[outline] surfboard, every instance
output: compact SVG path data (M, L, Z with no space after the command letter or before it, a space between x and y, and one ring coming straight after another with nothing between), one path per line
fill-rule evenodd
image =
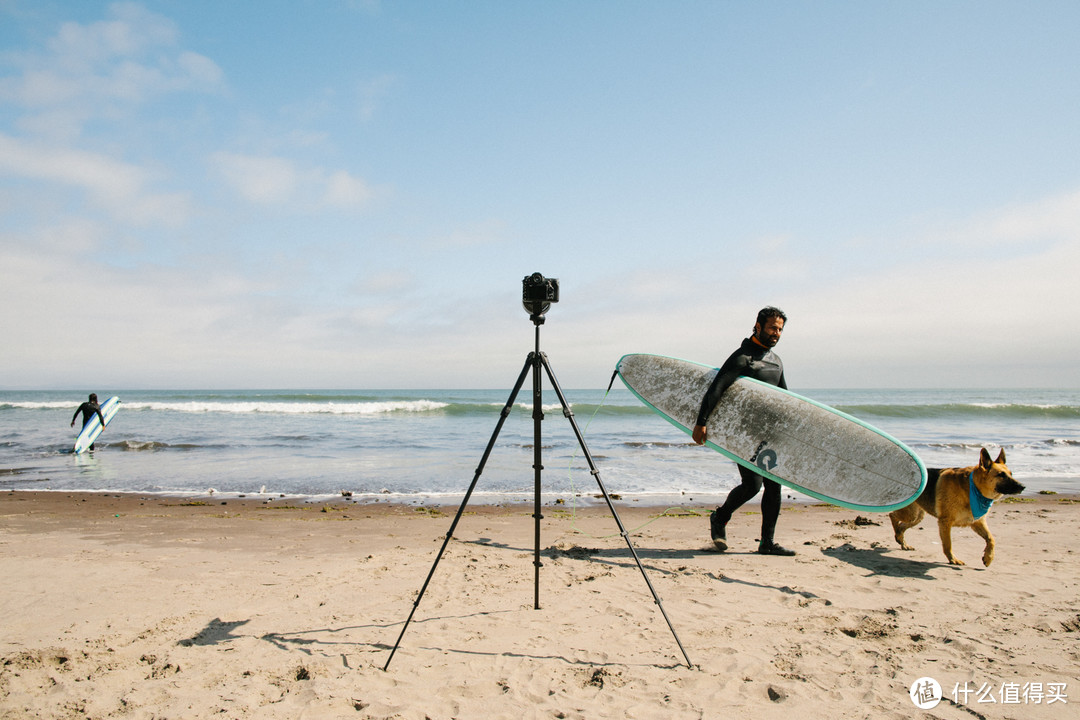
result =
M725 391L707 421L708 434L706 445L739 464L788 487L815 498L847 508L875 512L888 512L908 505L919 496L926 484L926 469L916 454L900 441L862 421L826 405L751 378L741 377ZM628 354L619 360L616 371L629 390L648 407L682 431L691 435L702 400L719 369L706 365L658 355Z
M85 424L74 445L74 453L79 454L87 450L93 444L104 428L96 414L94 414L89 421ZM100 406L101 413L107 425L115 415L119 408L120 402L118 396L113 396Z

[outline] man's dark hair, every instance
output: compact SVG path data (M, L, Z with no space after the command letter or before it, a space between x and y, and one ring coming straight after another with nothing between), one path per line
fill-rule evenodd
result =
M786 314L778 308L771 306L767 306L759 311L756 323L763 327L769 319L775 317L781 319L786 325L787 319Z

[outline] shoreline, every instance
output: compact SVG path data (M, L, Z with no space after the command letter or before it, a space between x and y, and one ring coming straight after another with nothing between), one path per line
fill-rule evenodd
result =
M144 501L171 500L203 501L211 504L234 502L246 505L270 505L275 503L332 504L363 506L430 506L458 508L464 497L464 492L442 493L396 493L390 492L366 493L347 491L318 494L203 490L199 491L154 491L46 488L0 489L0 495L47 496L67 495L84 497L95 496L128 499L137 498ZM677 491L650 493L608 492L616 511L626 508L650 509L685 506L714 507L723 503L732 487L718 491L702 492ZM572 493L543 492L541 507L590 507L608 508L600 491L580 492ZM535 504L532 491L515 493L474 491L467 507L479 506L492 507ZM1024 502L1039 499L1071 501L1080 499L1080 491L1064 490L1043 490L1033 491L1029 489L1016 499L1003 498L999 503ZM885 512L842 508L784 487L782 498L784 506L822 505L844 510L884 516ZM758 495L743 509L760 500Z
M907 693L918 678L934 677L947 697L931 712L938 718L1066 718L1080 701L1080 538L1080 496L1038 495L995 504L989 517L998 555L989 569L980 564L982 541L967 527L952 532L963 567L946 565L932 518L907 533L914 552L897 547L886 514L857 512L819 503L784 503L776 539L799 552L793 559L754 554L759 517L753 500L729 524L730 552L718 554L707 540L707 505L668 514L663 507L614 503L674 629L667 627L606 506L543 506L540 568L534 567L533 503L469 504L387 671L382 670L455 515L456 506L342 502L271 504L252 498L171 497L138 493L0 492L0 618L0 717L299 717L402 718L789 717L793 711L813 716L907 718L918 712ZM977 702L977 686L992 686L998 702ZM695 667L687 669L674 637L676 633ZM1002 702L1023 686L1027 694L1017 702Z
M464 494L335 493L322 495L248 492L164 491L159 492L55 489L14 489L0 491L0 501L13 498L40 503L57 501L62 495L69 499L93 500L97 503L117 502L125 507L132 503L160 502L184 506L233 504L240 508L272 507L276 504L293 503L363 508L374 507L407 507L430 506L455 509L460 506ZM616 510L631 509L650 511L676 506L712 507L723 502L727 495L726 490L718 493L662 493L648 494L608 493ZM534 507L533 493L488 493L474 492L466 508L493 508ZM1044 491L1006 496L994 503L993 507L1042 503L1080 504L1080 492ZM607 513L607 504L599 491L569 496L546 492L541 504L543 508L569 509L579 502L582 509L600 509ZM888 513L845 508L805 495L793 495L791 490L783 488L783 508L816 506L842 512L863 513L870 516L887 518ZM760 500L760 493L741 508L739 512L749 512ZM63 507L67 504L61 501L56 507Z
M266 492L200 491L150 491L50 488L33 489L20 488L0 490L0 494L89 495L123 497L137 497L150 500L163 499L186 499L210 502L238 502L268 505L272 503L299 502L307 504L384 505L458 507L464 498L464 492L442 493L400 493L388 492L368 493L341 491L333 493L313 494ZM614 504L620 506L650 508L683 505L722 504L728 490L717 492L608 493ZM541 501L544 507L569 507L577 503L584 507L607 507L602 494L597 491L569 493L545 492ZM531 491L515 493L474 491L468 506L534 505L534 495ZM814 498L787 494L784 502L795 503L820 502Z

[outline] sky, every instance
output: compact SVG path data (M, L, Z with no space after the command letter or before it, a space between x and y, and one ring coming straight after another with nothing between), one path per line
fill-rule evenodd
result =
M751 333L758 308L779 305L789 317L779 352L791 388L1079 388L1080 228L1080 2L1059 1L616 1L162 0L0 0L0 388L97 391L160 388L511 388L536 342L536 329L521 304L522 278L536 272L558 280L560 295L539 328L542 347L562 388L605 388L621 355L644 351L718 365Z

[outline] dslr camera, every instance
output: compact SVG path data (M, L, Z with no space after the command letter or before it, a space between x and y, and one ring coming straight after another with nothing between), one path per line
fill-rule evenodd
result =
M541 273L537 272L523 278L522 302L525 309L532 316L535 321L548 311L551 303L559 302L559 280L552 278L545 278Z

